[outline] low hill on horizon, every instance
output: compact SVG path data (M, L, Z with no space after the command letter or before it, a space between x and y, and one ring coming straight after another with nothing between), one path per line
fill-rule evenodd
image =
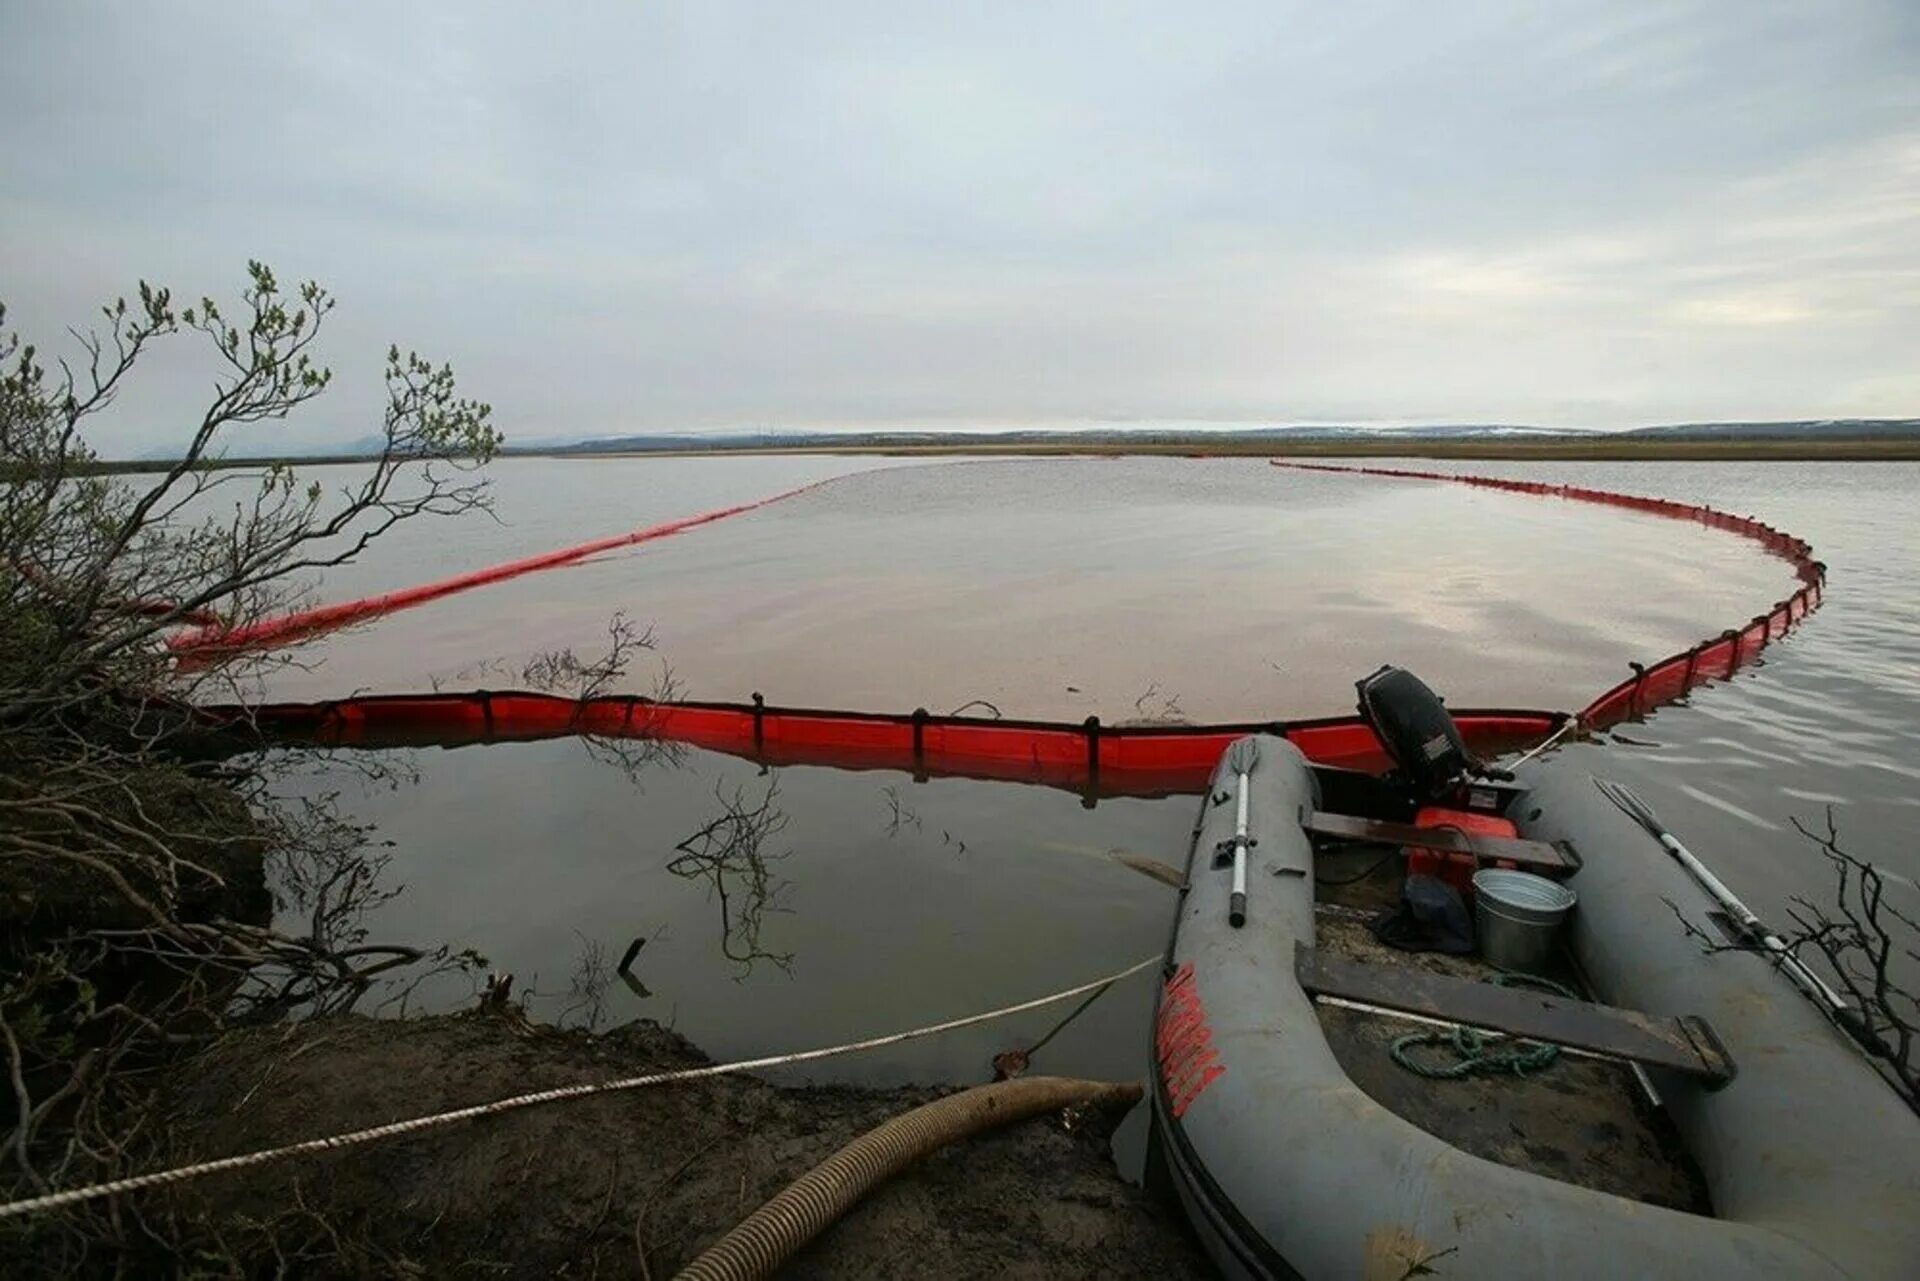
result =
M973 453L1005 445L1010 451L1092 449L1121 452L1130 447L1162 452L1185 449L1201 452L1230 447L1301 447L1306 452L1328 452L1327 447L1352 444L1377 454L1382 443L1426 445L1454 450L1470 448L1616 446L1723 446L1790 447L1795 441L1920 452L1920 418L1679 423L1614 430L1489 423L1374 426L1333 424L1221 426L1095 424L1087 426L942 430L938 429L655 431L586 437L568 436L510 440L501 452L504 456L803 450L954 450ZM367 435L344 443L289 441L272 454L234 455L213 461L216 465L241 466L277 460L348 462L377 456L383 440L379 436ZM98 466L108 469L158 470L179 457L177 451L161 448L127 459L103 459Z
M788 448L886 449L964 445L969 447L1059 445L1191 445L1197 447L1235 442L1335 443L1345 441L1574 442L1604 439L1655 442L1704 441L1910 441L1920 444L1920 418L1901 419L1844 419L1668 424L1612 431L1588 428L1556 428L1514 424L1441 424L1378 427L1354 425L1303 425L1232 428L1099 426L1068 428L1015 428L972 431L909 430L835 431L749 430L714 433L652 432L512 444L505 452L554 454Z

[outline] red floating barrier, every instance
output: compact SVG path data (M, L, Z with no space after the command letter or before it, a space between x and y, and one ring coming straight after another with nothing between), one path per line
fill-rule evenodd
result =
M1269 460L1273 466L1301 470L1449 482L1560 497L1570 500L1623 507L1665 517L1694 521L1741 535L1793 564L1802 588L1744 626L1645 668L1634 663L1635 675L1594 699L1578 716L1583 728L1600 729L1676 701L1703 682L1728 678L1741 667L1753 661L1771 640L1781 638L1820 604L1826 565L1813 558L1811 545L1753 518L1726 513L1708 507L1592 489L1548 485L1433 471Z
M252 724L269 735L350 746L457 745L589 735L686 744L771 765L820 765L1039 783L1096 795L1156 796L1203 791L1219 757L1238 736L1261 731L1283 734L1315 762L1375 772L1390 764L1370 728L1357 717L1223 725L1103 727L1095 717L1079 724L966 717L767 707L757 694L750 704L695 702L659 703L631 695L574 700L539 693L476 693L367 696L334 702L206 709L209 716L230 724ZM1728 678L1810 614L1821 603L1825 568L1807 544L1757 521L1699 506L1564 485L1412 470L1275 461L1272 465L1314 471L1439 481L1614 506L1705 524L1747 537L1794 564L1801 588L1746 624L1635 672L1577 713L1494 709L1453 713L1473 750L1490 757L1538 742L1574 721L1583 729L1601 729L1678 700L1703 683ZM274 645L476 586L694 528L813 489L820 482L771 497L368 599L338 604L238 629L206 628L173 641L182 657L214 650Z
M1356 716L1280 723L1103 727L1095 717L1079 724L907 713L885 714L712 702L657 703L643 697L618 695L575 700L550 694L478 692L459 694L365 696L332 702L206 709L206 716L231 725L253 724L270 737L337 746L372 747L500 743L587 735L686 744L775 766L806 765L910 771L920 775L1038 783L1098 796L1161 796L1203 791L1220 756L1237 737L1257 732L1282 734L1318 763L1379 772L1390 763L1370 728ZM1570 719L1563 712L1500 709L1456 711L1455 717L1470 747L1492 757L1556 732Z
M572 563L600 553L678 534L728 517L756 510L816 488L825 481L818 481L757 500L496 565L380 595L315 608L238 627L208 626L175 635L169 641L170 649L183 658L225 651L271 648L467 590L541 570Z

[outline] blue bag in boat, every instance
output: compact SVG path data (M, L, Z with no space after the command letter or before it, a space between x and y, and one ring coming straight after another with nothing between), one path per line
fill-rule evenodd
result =
M1444 880L1427 875L1409 875L1404 880L1401 903L1370 923L1374 935L1384 944L1410 952L1432 951L1453 954L1470 954L1476 949L1473 919L1458 890Z

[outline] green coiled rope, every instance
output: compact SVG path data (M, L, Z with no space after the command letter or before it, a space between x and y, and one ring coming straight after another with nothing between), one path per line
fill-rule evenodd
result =
M1458 1080L1477 1075L1524 1077L1550 1067L1558 1058L1561 1050L1556 1045L1484 1032L1458 1025L1449 1031L1437 1030L1410 1034L1396 1039L1390 1046L1390 1056L1400 1068L1433 1080ZM1496 985L1530 987L1578 1000L1576 993L1554 980L1519 972L1502 972L1493 981ZM1446 1046L1454 1057L1448 1062L1422 1062L1411 1053L1416 1046Z

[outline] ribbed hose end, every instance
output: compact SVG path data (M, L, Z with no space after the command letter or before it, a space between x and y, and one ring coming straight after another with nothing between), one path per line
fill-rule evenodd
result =
M677 1281L758 1281L768 1276L878 1184L918 1160L955 1141L1032 1116L1075 1106L1109 1108L1132 1105L1142 1097L1141 1085L1036 1076L975 1087L923 1105L860 1136L781 1191L677 1274Z

